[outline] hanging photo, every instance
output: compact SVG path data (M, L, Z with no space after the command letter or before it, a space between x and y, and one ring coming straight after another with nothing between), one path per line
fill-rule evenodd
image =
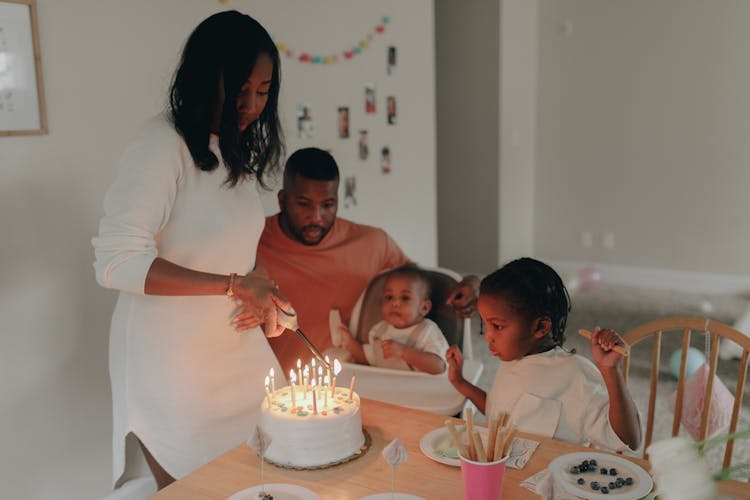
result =
M337 122L338 134L340 138L349 138L349 107L338 107L338 120Z
M365 97L365 110L367 114L373 114L376 112L375 93L375 88L374 84L369 83L364 85Z
M298 137L301 139L309 139L313 137L313 122L309 106L300 103L297 107L297 125Z
M365 160L369 157L368 139L367 134L368 134L367 130L359 130L359 140L358 144L359 156L360 160Z
M395 96L387 96L387 122L390 126L396 124L396 101Z
M390 150L388 146L384 146L381 151L381 172L384 176L391 172L391 157Z
M395 73L396 63L396 46L389 46L387 53L387 75L391 75Z
M357 205L355 194L356 190L356 179L353 175L352 177L345 177L345 192L344 203L345 209Z

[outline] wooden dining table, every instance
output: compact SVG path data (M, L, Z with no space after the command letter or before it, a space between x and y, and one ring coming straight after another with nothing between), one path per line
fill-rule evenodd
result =
M428 433L445 425L445 416L393 405L373 400L361 399L362 424L371 438L371 445L361 456L351 461L323 469L296 470L265 464L263 482L294 484L311 490L323 500L351 500L391 491L391 468L382 455L383 448L398 436L408 451L408 459L396 469L394 490L432 500L464 498L464 493L460 467L440 463L426 456L420 449L420 440ZM260 484L260 457L244 443L242 443L154 495L154 500L216 499L223 500L237 492ZM517 435L540 443L523 469L506 468L503 486L503 499L541 498L521 484L524 480L547 467L554 458L569 453L594 450L577 445L531 434L521 433ZM719 489L731 498L750 498L750 484L734 481L722 481ZM648 471L648 464L645 460L617 455L632 461Z

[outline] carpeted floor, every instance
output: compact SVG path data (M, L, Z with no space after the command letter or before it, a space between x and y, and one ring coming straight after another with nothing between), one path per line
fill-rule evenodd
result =
M623 333L643 323L666 316L706 316L730 325L734 324L750 305L750 298L733 295L714 295L656 290L646 290L632 287L603 285L594 290L574 296L572 310L569 316L566 347L575 348L578 353L590 358L590 349L587 341L576 333L579 328L592 329L596 326L608 327ZM670 354L681 347L681 335L664 336L662 343L662 357L656 403L656 415L653 441L670 437L673 413L668 404L669 397L676 389L676 381L671 375L668 363ZM644 420L648 407L650 376L650 346L639 346L632 351L629 387ZM490 355L482 336L474 335L474 355L485 363L485 368L479 384L485 390L490 387L499 361ZM734 394L739 361L719 361L718 375ZM750 439L734 443L733 464L750 462ZM750 387L746 387L738 429L750 428ZM708 461L716 471L720 469L724 451L723 446L708 453ZM704 335L694 333L692 345L704 352ZM479 319L472 323L472 332L479 332ZM682 429L681 434L688 435Z

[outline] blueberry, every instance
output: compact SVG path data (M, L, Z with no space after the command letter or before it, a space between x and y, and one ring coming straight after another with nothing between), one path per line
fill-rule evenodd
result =
M590 459L589 461L589 465L593 467L596 467L597 465L597 461L594 459Z
M608 483L608 487L611 491L612 490L616 489L616 486L614 482L610 482Z
M615 482L615 485L616 483L617 487L621 487L625 484L625 480L623 478L619 477L618 477Z
M609 475L614 476L618 475L617 474L617 470L614 468L610 468L609 471Z
M608 470L605 468L600 468L600 474L605 475L609 474L608 473Z
M625 480L625 484L628 485L632 485L633 483L633 478L631 477L627 477Z
M591 463L587 460L584 460L581 465L585 466L583 467L589 467L587 466Z
M598 482L594 481L593 480L590 484L591 488L594 490L598 490L600 489L600 485Z
M610 493L609 492L609 489L605 486L603 487L601 487L601 493L606 494Z
M579 478L577 481L578 484L581 485L585 484L585 480L583 478Z
M579 474L580 472L580 470L578 466L573 466L572 468L571 466L570 473L573 474Z

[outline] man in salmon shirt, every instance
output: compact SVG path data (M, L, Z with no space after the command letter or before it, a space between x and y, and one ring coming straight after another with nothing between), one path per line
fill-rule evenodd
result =
M300 328L321 352L332 346L329 324L330 309L338 309L345 324L349 323L352 310L359 296L373 278L384 270L397 267L411 261L384 230L337 217L339 177L339 169L333 157L327 152L317 148L305 148L297 151L288 158L284 173L283 188L278 194L280 212L267 218L258 248L258 260L266 269L269 275L296 310ZM297 359L309 360L310 352L298 335L287 333L268 340L285 372L296 367ZM468 317L475 311L479 279L468 275L449 296L448 302L463 316Z

